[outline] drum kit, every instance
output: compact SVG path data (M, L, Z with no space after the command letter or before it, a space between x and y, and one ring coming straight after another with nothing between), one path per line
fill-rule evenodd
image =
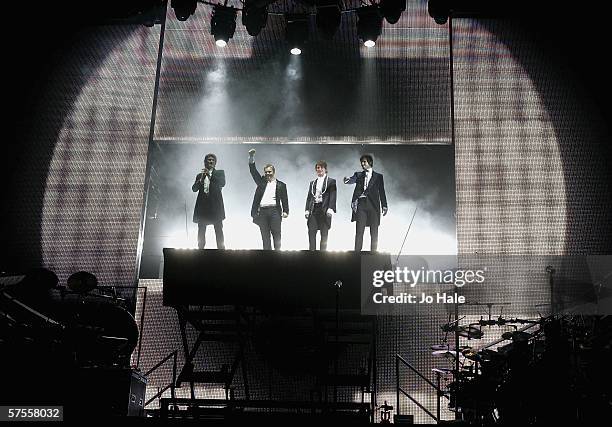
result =
M499 390L526 366L536 364L543 351L543 333L542 324L546 319L531 320L527 319L499 317L495 319L490 317L465 325L460 324L461 319L445 324L440 328L447 333L452 332L455 337L454 343L445 342L430 347L432 356L436 358L446 358L452 367L436 367L431 370L437 377L445 379L447 389L443 393L449 400L449 409L461 414L461 418L467 421L484 422L496 422L496 410L499 406ZM514 330L503 332L499 338L487 343L478 345L466 345L473 341L481 340L487 335L483 329L494 327L513 327Z
M129 364L129 359L138 342L139 333L137 325L125 299L118 295L114 287L106 288L99 287L97 279L92 273L78 272L69 277L65 286L58 285L57 278L51 271L40 271L27 275L22 279L0 287L0 307L10 320L7 327L15 329L15 336L24 336L23 342L35 341L43 343L38 337L46 337L44 341L51 351L68 352L75 363L81 366L103 366L121 364ZM44 281L40 279L48 276L49 280Z

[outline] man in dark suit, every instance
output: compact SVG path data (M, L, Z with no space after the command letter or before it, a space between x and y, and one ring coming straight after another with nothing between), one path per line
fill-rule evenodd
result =
M387 201L384 186L383 175L373 171L373 157L367 154L360 157L360 161L363 171L354 173L350 178L344 177L344 184L356 184L352 198L352 216L351 221L356 222L355 251L361 251L363 243L363 236L366 225L370 227L371 245L371 251L377 251L378 235L378 229L380 222L381 209L383 217L388 211Z
M322 160L315 164L316 179L310 182L306 200L305 215L307 222L309 241L309 250L316 250L316 234L319 229L321 234L320 250L324 251L327 247L328 232L331 227L332 216L336 213L336 193L337 191L335 179L327 177L327 163Z
M217 245L217 249L225 249L224 242L223 226L222 222L225 218L224 204L222 193L222 189L225 185L225 178L224 171L216 169L217 158L215 154L210 153L205 156L204 161L204 168L200 173L196 175L195 181L192 187L192 191L198 193L193 216L193 222L198 223L198 249L204 249L206 241L205 237L207 226L211 224L214 226Z
M263 249L269 250L272 249L270 236L272 235L275 250L281 250L281 218L288 218L289 210L286 184L275 178L275 169L273 165L267 164L264 168L264 176L259 175L255 165L255 148L249 151L249 167L251 175L257 186L254 196L251 211L253 222L257 224L260 228L263 244Z

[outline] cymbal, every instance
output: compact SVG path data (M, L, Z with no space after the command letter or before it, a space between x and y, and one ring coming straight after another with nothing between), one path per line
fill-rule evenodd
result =
M477 360L478 358L478 352L475 350L471 348L470 348L462 351L462 355L468 359L473 360Z
M435 350L437 351L433 351L432 354L434 356L447 356L445 355L455 356L461 354L461 352L460 351L450 350Z
M430 349L435 351L446 350L454 350L457 348L452 344L449 343L445 344L431 345ZM459 350L464 350L470 348L469 346L459 346Z
M434 368L433 367L432 372L437 373L444 375L453 374L456 372L454 369L444 368Z
M484 334L480 329L473 326L464 326L457 328L458 335L464 337L471 339L478 339L482 338Z
M509 332L506 332L502 334L502 338L508 340L516 341L518 342L527 341L530 337L531 339L532 335L523 331L513 331Z
M485 349L478 351L472 350L466 350L462 352L463 356L470 360L481 362L489 362L498 359L502 357L500 354L493 350Z
M497 351L489 349L484 349L480 351L479 350L480 357L484 360L491 360L502 357Z

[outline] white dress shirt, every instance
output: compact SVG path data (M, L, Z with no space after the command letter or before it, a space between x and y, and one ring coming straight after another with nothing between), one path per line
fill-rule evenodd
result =
M321 203L323 198L322 195L322 191L325 180L327 176L325 175L322 177L317 177L314 199L315 203Z
M366 197L365 192L366 191L372 176L372 172L373 172L372 168L365 170L365 177L364 182L363 193L358 197L360 198L364 198Z
M366 169L366 173L364 185L364 190L366 190L368 186L372 176L372 170L371 168L367 170Z
M272 182L268 182L261 200L260 205L261 207L270 206L276 206L276 185L277 183L275 178Z

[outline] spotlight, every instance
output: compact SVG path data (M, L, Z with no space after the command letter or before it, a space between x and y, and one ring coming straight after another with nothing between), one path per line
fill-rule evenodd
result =
M267 4L261 7L256 6L257 0L250 0L245 2L245 5L242 12L242 23L246 28L249 35L253 36L257 36L266 25L268 16Z
M428 0L428 11L429 15L433 18L436 23L440 25L444 25L447 21L451 12L450 11L450 0Z
M302 15L288 14L286 17L286 39L292 54L297 55L301 54L304 45L308 36L308 15Z
M371 6L367 6L357 9L358 18L357 31L359 39L363 41L366 47L373 47L382 30L382 16L379 9L375 4Z
M332 39L337 30L340 25L341 17L340 5L338 0L319 0L317 4L316 25L326 39Z
M398 22L401 16L401 14L406 8L406 0L381 0L380 5L381 12L384 17L389 24L394 24Z
M226 46L228 41L233 37L235 31L236 25L235 21L237 10L232 7L223 6L219 5L215 5L213 10L211 22L211 34L214 36L216 45L222 47Z
M172 0L171 5L174 10L176 18L180 21L186 21L190 16L194 14L197 7L197 0Z

